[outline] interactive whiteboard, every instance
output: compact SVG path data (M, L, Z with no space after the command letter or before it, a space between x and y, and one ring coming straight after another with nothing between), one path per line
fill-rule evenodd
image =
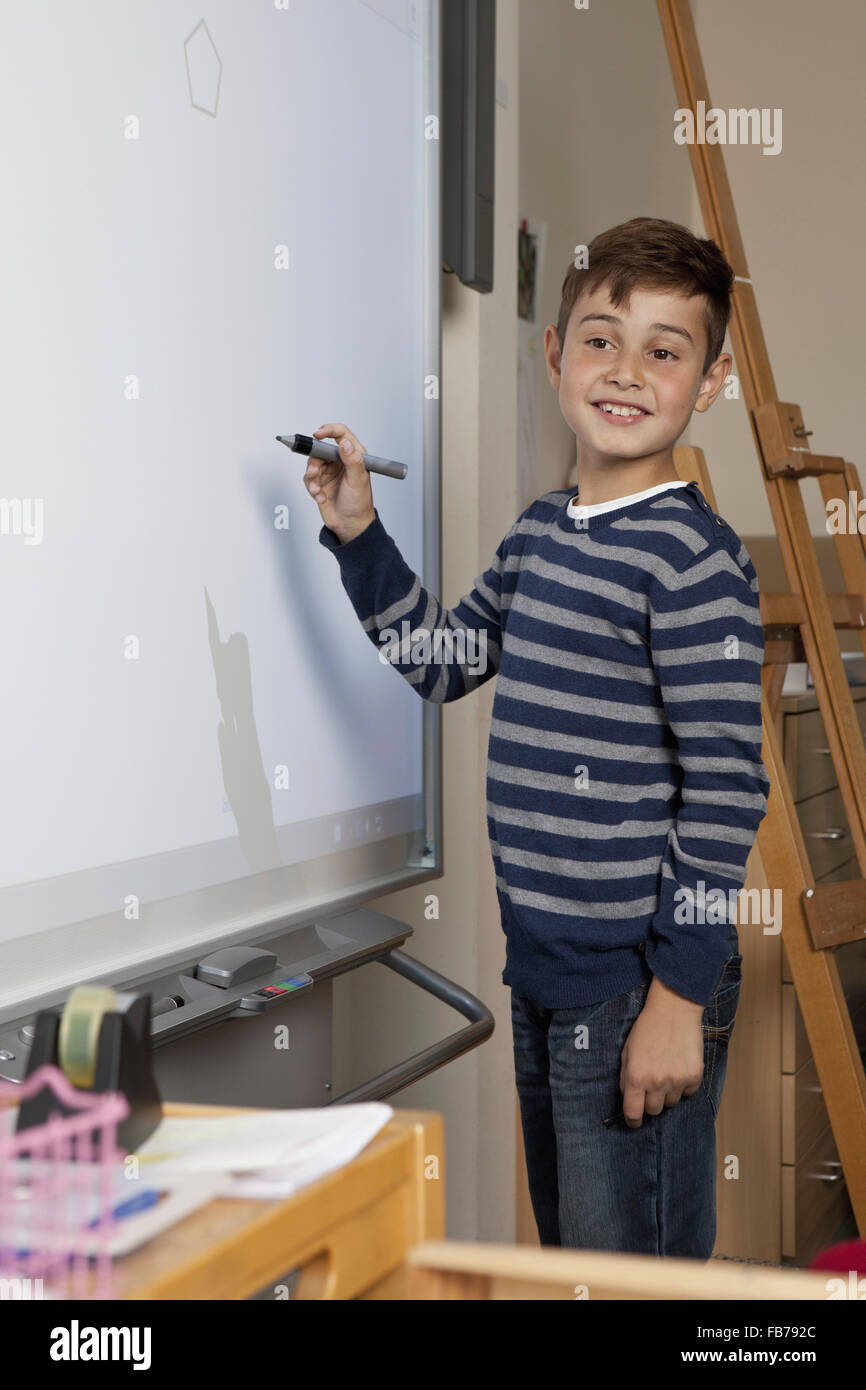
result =
M413 569L437 586L439 402L424 384L439 377L438 144L428 118L438 110L438 14L434 0L86 0L43 0L0 10L0 167L4 197L0 332L4 456L0 503L0 1013L89 979L153 961L171 963L203 944L258 936L428 875L437 865L436 715L376 653L343 591L336 562L318 542L319 514L302 483L305 462L274 437L345 419L372 451L407 463L407 479L372 478L378 514Z

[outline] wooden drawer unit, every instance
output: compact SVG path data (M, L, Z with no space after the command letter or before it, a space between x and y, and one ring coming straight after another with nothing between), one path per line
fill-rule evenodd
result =
M781 1257L805 1266L817 1251L847 1232L854 1235L853 1215L818 1076L783 944L781 948L781 1135ZM815 695L783 698L779 706L786 769L816 883L844 882L860 876L828 742ZM839 947L834 953L859 1047L866 1050L866 940ZM866 686L852 690L859 724L866 737Z
M796 992L792 983L782 982L782 1002L781 1017L782 1037L781 1060L783 1074L797 1073L811 1058L811 1051L802 1014L797 1001Z
M782 698L779 708L782 721L781 734L784 760L793 799L797 803L837 787L837 778L821 713L815 695L808 695ZM852 687L852 695L859 726L866 742L866 687Z
M808 854L816 882L827 881L827 876L843 866L852 858L852 840L841 794L837 786L822 793L797 802L796 807Z
M830 1124L814 1060L810 1058L795 1074L782 1074L782 1138L781 1155L783 1164L796 1165L809 1151Z
M796 1073L811 1060L812 1055L804 1022L793 984L783 981L781 1022L782 1026L782 1073ZM861 1052L866 1051L866 999L858 1004L857 997L846 992L853 1029Z
M805 1267L819 1250L834 1242L843 1224L853 1219L850 1201L832 1133L828 1127L819 1140L796 1166L782 1165L782 1257Z
M800 713L786 714L784 721L784 760L794 802L829 791L837 785L837 778L824 727L820 709L816 708Z

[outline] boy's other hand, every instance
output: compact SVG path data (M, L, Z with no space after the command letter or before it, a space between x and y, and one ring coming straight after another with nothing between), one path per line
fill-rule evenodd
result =
M681 996L654 976L643 1009L632 1027L621 1055L620 1088L623 1094L623 1115L629 1127L640 1127L645 1114L660 1114L664 1107L676 1105L682 1097L691 1095L700 1087L704 1066L703 1030L702 1025L703 1006Z
M329 423L318 428L314 434L314 439L332 438L338 446L342 462L330 463L310 457L303 478L308 491L317 503L323 524L335 533L342 545L359 534L375 519L375 513L370 478L361 458L366 449L344 423Z

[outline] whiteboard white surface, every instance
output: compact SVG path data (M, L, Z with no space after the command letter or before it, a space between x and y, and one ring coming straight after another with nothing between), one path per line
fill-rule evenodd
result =
M0 279L5 458L0 509L0 634L4 668L0 738L0 942L14 943L98 918L104 964L122 933L124 959L144 959L188 927L190 941L230 927L214 898L173 918L164 901L254 875L270 877L248 900L265 919L299 904L297 870L325 859L353 852L354 875L366 865L360 847L422 827L424 710L418 695L377 657L342 588L335 559L318 544L319 515L302 484L304 461L273 438L343 418L373 451L408 463L407 480L372 479L377 510L413 570L422 572L432 430L423 385L436 335L429 294L436 242L424 117L429 107L431 8L417 0L293 0L289 7L221 0L206 5L94 0L81 7L50 0L0 13L0 176L7 191ZM316 874L306 874L304 902L316 901ZM331 871L343 896L352 876Z

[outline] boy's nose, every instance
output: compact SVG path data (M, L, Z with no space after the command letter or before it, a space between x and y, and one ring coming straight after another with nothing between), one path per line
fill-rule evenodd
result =
M638 385L643 386L643 378L638 368L626 362L622 361L617 363L608 375L607 379L611 385L617 384L621 386Z
M632 385L643 386L643 378L639 358L634 355L621 354L611 366L606 377L607 382L611 385L617 384L621 386Z

